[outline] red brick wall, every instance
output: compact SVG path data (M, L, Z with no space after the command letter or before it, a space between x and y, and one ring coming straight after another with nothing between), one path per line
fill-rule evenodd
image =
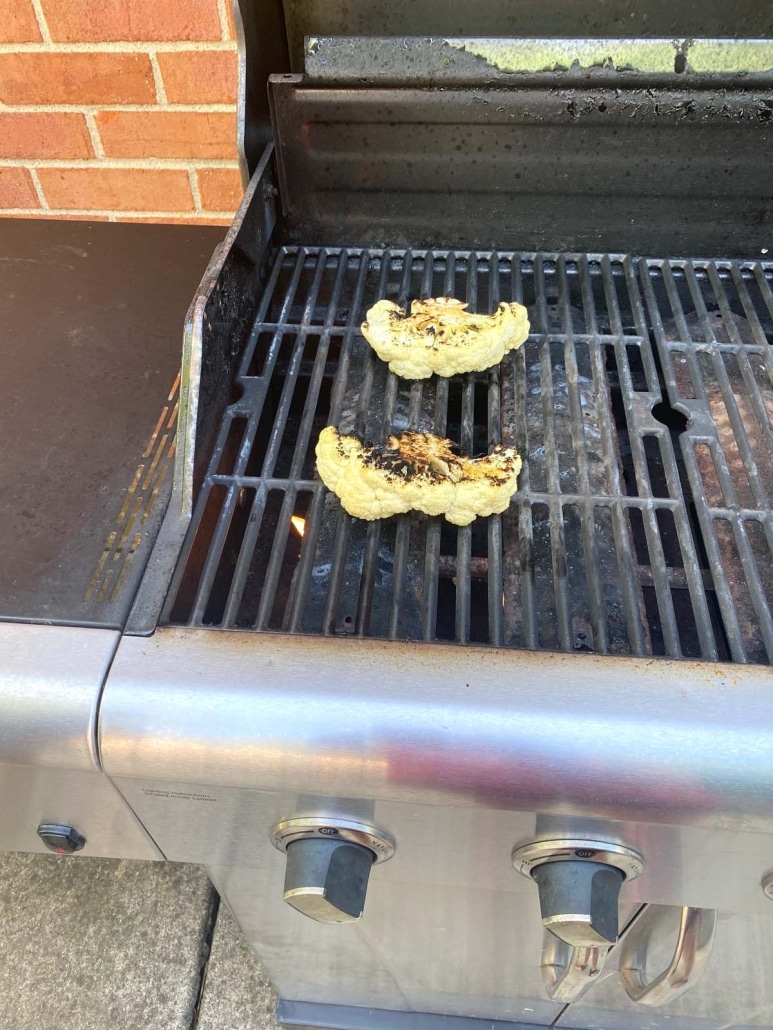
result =
M241 197L241 186L236 157L236 47L229 0L0 0L0 216L65 217L116 220L171 221L228 223Z

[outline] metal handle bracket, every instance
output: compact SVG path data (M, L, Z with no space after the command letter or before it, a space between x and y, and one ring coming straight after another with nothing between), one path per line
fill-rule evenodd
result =
M678 935L672 959L667 968L655 978L648 981L646 971L647 953L653 933L671 909L670 906L649 905L623 940L620 953L620 977L627 994L635 1003L649 1007L658 1007L669 1003L693 987L705 970L711 955L717 920L717 910L685 907L681 911Z
M600 946L584 947L572 947L546 929L544 934L541 965L542 977L546 993L551 1000L561 1003L567 1004L578 1000L598 978L604 967L609 948Z

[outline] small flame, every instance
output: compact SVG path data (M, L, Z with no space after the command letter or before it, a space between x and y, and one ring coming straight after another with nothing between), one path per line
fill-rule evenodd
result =
M293 527L300 537L303 537L305 533L306 520L299 516L293 515L290 520Z

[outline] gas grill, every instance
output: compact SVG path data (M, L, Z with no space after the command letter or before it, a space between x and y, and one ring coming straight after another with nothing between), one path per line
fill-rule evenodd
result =
M644 5L423 4L325 0L241 2L242 146L249 183L238 216L207 271L186 322L174 480L158 487L168 506L135 596L99 705L98 751L101 767L167 859L203 863L275 982L283 1023L343 1029L494 1026L631 1027L773 1026L769 965L773 947L773 618L773 263L768 260L773 212L768 167L773 149L773 47L770 18L758 5ZM504 443L524 457L518 489L507 511L462 528L416 513L368 523L349 517L315 474L314 445L327 424L377 445L405 428L441 434L467 457ZM489 372L411 383L394 376L365 343L359 327L372 304L453 295L483 314L512 299L529 308L530 339ZM111 604L100 566L88 604ZM168 410L151 437L174 432Z

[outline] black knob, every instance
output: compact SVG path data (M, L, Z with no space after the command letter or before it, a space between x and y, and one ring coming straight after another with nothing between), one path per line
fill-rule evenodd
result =
M618 934L618 896L625 877L623 872L609 865L591 861L569 860L542 864L536 867L532 874L538 885L543 925L559 938L573 947L608 946L616 942Z
M366 847L340 839L309 837L294 841L287 846L287 862L283 897L288 904L316 921L330 923L355 921L361 917L364 907L370 870L376 855Z
M87 840L71 826L60 824L41 824L38 828L37 832L44 844L52 851L58 854L68 855L83 849Z

